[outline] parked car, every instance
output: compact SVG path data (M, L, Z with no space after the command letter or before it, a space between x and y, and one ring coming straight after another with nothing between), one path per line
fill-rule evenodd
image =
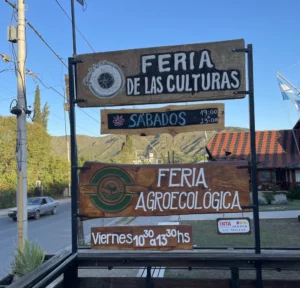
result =
M41 215L47 214L50 213L54 215L55 213L56 215L58 205L59 205L58 201L57 201L50 197L34 197L32 198L28 198L27 202L27 206L28 218L33 218L37 220L39 219ZM8 215L10 217L15 221L17 220L17 209L16 207L9 210Z

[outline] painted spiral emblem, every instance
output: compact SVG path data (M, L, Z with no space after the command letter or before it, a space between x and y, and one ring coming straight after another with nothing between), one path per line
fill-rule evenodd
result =
M97 193L89 195L90 198L95 207L104 212L109 213L117 213L127 208L130 204L133 198L133 194L126 190L126 186L134 183L131 176L124 170L120 168L116 167L108 167L100 170L96 173L90 183L93 185L97 185Z
M99 98L110 98L114 96L123 88L125 80L124 79L124 75L121 69L115 63L104 61L102 61L90 68L88 74L84 80L84 84L89 87L90 91Z

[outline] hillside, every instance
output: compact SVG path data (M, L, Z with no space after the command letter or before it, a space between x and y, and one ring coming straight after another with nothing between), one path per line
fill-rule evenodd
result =
M169 151L174 151L175 157L178 161L191 162L197 157L204 155L204 151L205 146L216 132L217 131L207 131L207 140L204 131L200 132L194 132L182 133L173 138L167 134L161 134L146 137L134 136L134 149L136 153L136 157L146 156L149 152L153 152L162 161L163 158L167 157ZM77 137L78 155L86 159L107 162L111 162L114 157L118 155L125 140L125 136L121 135L111 135L100 137L94 137L79 135ZM67 158L67 144L65 136L52 136L52 144L53 152L58 155ZM228 127L223 131L249 131L246 128L232 127Z

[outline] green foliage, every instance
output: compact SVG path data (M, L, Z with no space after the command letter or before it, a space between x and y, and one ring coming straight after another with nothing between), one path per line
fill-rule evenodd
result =
M274 199L274 193L270 192L266 192L268 193L264 193L264 197L268 205L272 204L272 202Z
M50 107L47 102L46 102L43 107L41 114L42 114L42 123L43 127L47 130L48 124L48 119L50 112Z
M16 194L14 193L2 193L4 192L0 193L0 209L4 209L9 208L16 206Z
M38 85L36 86L35 95L33 109L33 115L32 119L34 122L42 125L42 118L41 107L40 90Z
M123 143L121 151L119 156L118 157L120 163L125 164L132 164L134 159L134 153L133 140L133 136L131 136L127 135L126 138L125 142Z
M14 260L12 261L11 266L12 271L11 274L21 277L37 268L38 267L44 262L45 256L45 251L41 249L38 243L33 243L26 239L24 243L23 251L22 251L17 247L16 246L16 251L14 256Z
M173 138L169 135L165 134L161 134L145 137L135 136L131 136L133 144L133 153L130 158L134 160L136 152L139 155L148 155L149 150L152 148L149 143L155 148L151 152L157 151L154 155L159 158L159 163L168 163L168 152L174 150L175 154L175 163L192 163L199 159L202 160L201 155L205 155L204 150L210 139L215 133L215 131L207 131L207 138L206 138L203 130L198 132L194 132L182 133ZM123 145L126 141L125 136L115 135L110 135L99 137L91 137L83 135L77 135L78 155L88 158L91 161L98 160L96 161L115 163L123 163L123 158L121 154ZM65 143L65 136L52 136L52 148L55 154L67 158L67 149ZM248 130L243 128L227 127L224 131L239 132Z
M32 196L35 189L35 184L37 180L41 180L42 182L44 193L46 195L60 195L64 188L68 186L68 180L70 168L68 160L52 154L51 137L41 125L34 123L27 123L27 167L28 189L28 194ZM17 171L15 154L16 148L16 129L17 125L15 117L0 117L0 194L10 194L13 196L5 196L6 201L10 204L15 201L15 195L17 179L16 172ZM1 206L9 205L1 203ZM0 198L5 199L1 195Z
M290 200L299 200L300 198L300 188L299 186L295 186L297 187L291 188L289 189L287 194L287 198Z
M35 93L34 105L33 110L33 116L32 118L33 122L34 122L40 125L46 129L47 131L48 117L50 113L49 107L50 108L47 102L44 105L42 111L41 109L41 105L40 90L38 85L37 85Z

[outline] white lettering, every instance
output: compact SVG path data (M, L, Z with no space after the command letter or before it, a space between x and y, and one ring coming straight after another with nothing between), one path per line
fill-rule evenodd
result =
M184 53L175 53L174 56L174 70L177 71L179 70L179 64L181 64L181 69L185 71L186 69L186 54Z
M148 60L152 60L155 59L155 55L144 55L146 56L142 56L142 73L144 73L144 75L147 71L147 67L148 67L152 66L152 62L148 62Z
M144 192L140 192L140 193L135 209L136 210L141 208L146 212L147 210L145 206L144 196Z
M202 69L206 64L206 67L211 68L213 67L213 65L210 58L209 52L206 50L202 51L202 52L200 56L201 57L200 60L199 69Z
M197 182L196 181L195 186L204 185L205 188L208 188L206 182L204 172L204 168L200 168L198 175Z
M185 183L188 187L192 187L192 186L189 181L187 177L192 175L192 169L188 168L182 168L181 180L180 187L184 187Z
M134 83L132 79L128 78L127 81L127 95L132 95L134 91Z
M157 187L161 187L161 179L164 175L165 176L167 175L161 172L165 171L169 171L171 169L165 168L160 168L158 174L158 180Z
M159 72L169 72L171 70L170 67L168 67L164 68L165 65L169 65L170 63L170 61L169 60L165 60L171 57L171 54L163 54L158 56L158 68Z
M170 170L169 183L169 187L179 187L180 185L180 183L174 183L172 182L173 178L174 175L176 177L177 174L176 171L181 171L181 168L171 168Z

